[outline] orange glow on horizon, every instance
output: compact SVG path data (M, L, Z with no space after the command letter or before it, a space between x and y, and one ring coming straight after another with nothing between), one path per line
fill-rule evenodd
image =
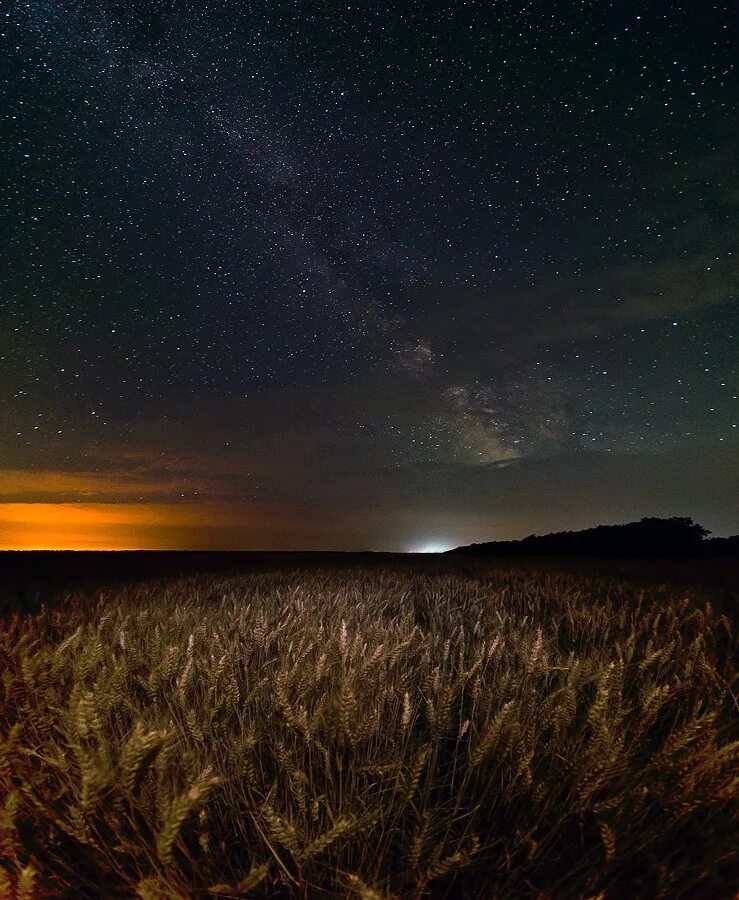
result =
M268 504L202 503L104 502L0 502L0 550L213 550L280 549L296 546L311 549L310 531L304 522L292 515L284 516Z
M166 550L269 549L290 546L294 540L301 541L303 524L293 511L281 513L274 504L256 501L248 503L212 498L218 480L212 475L142 471L129 472L112 469L95 472L74 472L45 469L0 469L0 550ZM202 495L198 501L173 499L185 491Z
M47 503L0 503L0 549L9 550L84 550L169 549L181 545L183 536L190 530L207 524L204 512L196 507L161 504Z

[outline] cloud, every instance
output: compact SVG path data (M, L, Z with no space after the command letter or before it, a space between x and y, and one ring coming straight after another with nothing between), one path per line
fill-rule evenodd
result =
M207 491L210 485L208 481L191 473L170 475L161 472L139 473L116 469L100 472L81 472L44 469L0 469L0 501L11 501L17 499L37 501L49 498L62 499L70 501L105 497L116 499L141 499L145 497L168 496L185 491Z
M625 325L678 316L686 317L734 302L739 294L739 274L733 258L704 254L699 256L655 264L646 262L612 269L578 278L557 275L535 286L488 285L481 287L463 287L442 283L418 286L417 308L424 310L411 325L442 355L452 370L468 372L476 366L488 371L507 369L512 364L533 357L540 349L600 337L623 330ZM435 298L433 304L424 301L429 297Z

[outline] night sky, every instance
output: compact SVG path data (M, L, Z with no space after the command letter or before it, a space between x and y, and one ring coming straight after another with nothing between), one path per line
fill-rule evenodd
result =
M733 2L556 2L353 3L6 0L0 8L0 547L155 547L421 549L662 515L689 515L719 535L737 531L736 341L739 180L736 159L738 16Z

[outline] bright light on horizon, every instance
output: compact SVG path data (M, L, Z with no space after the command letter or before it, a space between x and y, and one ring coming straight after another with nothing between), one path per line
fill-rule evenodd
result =
M414 553L422 553L427 554L442 553L450 550L454 548L457 544L442 542L444 541L430 541L426 543L411 547L407 552Z

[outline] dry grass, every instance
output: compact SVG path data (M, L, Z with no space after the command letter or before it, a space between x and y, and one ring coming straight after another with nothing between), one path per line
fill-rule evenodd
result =
M501 571L467 575L402 571L389 568L185 579L122 589L91 600L71 597L30 617L7 620L0 630L0 896L42 896L175 898L200 896L485 897L733 897L737 827L736 648L727 619L693 598L581 577Z

